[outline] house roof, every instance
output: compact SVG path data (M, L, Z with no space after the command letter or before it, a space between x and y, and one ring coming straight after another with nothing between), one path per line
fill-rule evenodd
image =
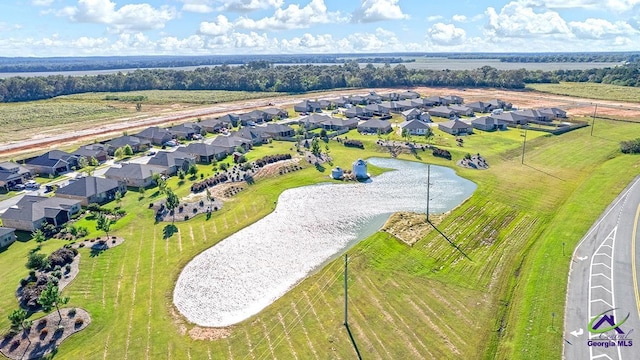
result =
M153 126L155 127L150 127L145 129L137 134L135 135L138 137L142 137L148 139L161 139L166 137L170 137L172 136L170 132L166 129L157 127Z
M227 149L233 149L237 146L245 145L250 142L246 139L233 135L225 136L219 135L211 142L211 146L212 145Z
M453 104L449 106L450 109L455 111L459 111L464 112L471 111L473 110L469 107L464 105Z
M105 143L115 148L119 148L128 145L133 146L137 146L145 144L148 145L150 141L134 136L130 136L124 135L126 136L121 136L113 139Z
M64 162L68 162L70 158L75 158L75 155L70 154L59 150L53 150L34 158L27 160L25 164L32 165L36 165L40 166L53 167L57 165L60 161Z
M326 120L322 122L321 121L321 125L328 126L336 126L347 127L353 125L354 123L358 124L358 120L352 119L345 119L329 117L330 118Z
M399 125L401 128L410 130L423 129L429 128L428 124L422 121L415 119L412 120L403 122Z
M76 200L68 199L57 197L45 197L28 195L23 197L20 201L6 210L4 214L0 217L3 219L9 219L27 221L31 221L32 222L47 217L53 217L63 210L67 211L72 207L80 204L80 201Z
M496 124L498 125L502 125L506 124L506 121L496 118L492 116L488 116L484 117L479 117L473 120L472 119L472 124L485 125L492 125Z
M382 129L386 129L391 127L391 124L387 121L376 119L371 119L366 121L359 125L358 124L358 128L367 128Z
M498 119L509 122L515 122L523 120L527 120L527 118L526 117L514 112L503 112L505 113L492 115L493 118Z
M27 168L19 164L11 162L3 162L1 163L0 164L0 170L6 171L9 172L21 174L27 173L31 172Z
M0 237L6 236L7 234L14 233L15 231L15 229L6 227L0 227Z
M216 127L220 126L221 127L225 127L229 125L231 125L231 121L220 118L211 118L203 120L199 123L202 127Z
M263 113L264 112L268 114L278 116L282 114L285 114L286 112L285 110L273 107L269 108L263 109Z
M314 113L304 117L300 118L299 123L319 124L328 119L331 119L332 117L327 115Z
M439 123L439 126L445 127L451 129L467 129L471 128L471 125L457 119L441 123Z
M293 128L287 125L270 123L265 126L264 125L265 132L270 133L281 133L293 131Z
M101 144L89 144L91 145L86 145L81 147L75 151L74 152L73 154L77 156L89 157L93 157L98 156L102 153L106 152L105 146Z
M150 158L147 164L151 165L155 165L167 167L181 165L186 161L195 161L193 155L180 151L183 148L181 147L174 151L171 152L167 151L158 151L154 156Z
M210 156L228 152L224 148L217 146L204 143L191 143L182 150L184 152L195 155L200 156Z
M239 114L229 113L231 114L226 114L222 116L217 118L217 119L228 122L228 123L232 123L238 120L240 116Z
M88 197L115 189L119 188L119 184L117 180L88 176L83 178L77 179L67 185L56 190L56 194L61 194L77 196Z
M532 118L535 119L540 117L544 117L545 116L538 111L534 109L526 109L524 110L519 110L512 112L518 115L523 116L530 119Z
M146 179L150 177L155 173L164 173L168 170L166 167L153 165L133 163L126 163L128 164L123 164L120 168L116 167L111 167L105 172L105 176L110 176L123 179L133 179L142 180Z
M168 131L172 133L199 133L201 129L200 125L193 123L189 122L187 123L180 124L169 128Z
M438 107L434 107L428 110L429 113L445 114L449 114L450 115L454 113L454 111L448 107L446 106L436 106Z
M244 127L239 130L232 133L232 135L252 142L258 139L261 139L268 136L265 134L264 127Z
M404 117L411 116L418 116L422 113L417 109L415 108L411 108L413 109L406 110L402 112L402 115L406 116Z

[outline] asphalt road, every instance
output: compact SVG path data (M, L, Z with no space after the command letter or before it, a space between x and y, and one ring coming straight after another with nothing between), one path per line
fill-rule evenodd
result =
M640 261L640 234L638 230L640 211L640 175L627 187L605 211L581 241L574 252L569 277L565 319L564 340L564 358L571 360L596 359L627 360L640 359L640 301L638 293L639 277L637 261Z

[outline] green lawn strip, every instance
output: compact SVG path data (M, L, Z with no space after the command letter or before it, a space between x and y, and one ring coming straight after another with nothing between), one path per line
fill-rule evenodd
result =
M640 102L640 89L632 87L607 84L583 82L578 83L572 82L562 82L557 84L527 84L527 88L541 92L585 98L617 101Z
M143 91L92 93L86 93L62 96L57 98L72 101L98 101L106 103L113 102L136 103L159 105L179 103L198 104L215 104L225 102L264 98L284 95L281 93L214 90L145 90ZM136 99L140 97L144 97L140 102Z

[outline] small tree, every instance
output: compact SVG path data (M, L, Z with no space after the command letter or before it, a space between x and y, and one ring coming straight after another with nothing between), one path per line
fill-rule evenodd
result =
M97 160L98 159L92 156L90 160L89 161L89 165L95 167L99 165L99 161Z
M96 225L96 230L100 230L105 232L107 238L109 237L110 225L111 227L112 221L104 214L100 213L96 219L97 224Z
M78 159L78 167L81 169L86 168L89 164L89 162L85 156L80 156Z
M136 102L136 111L140 112L141 110L142 112L142 103L138 102L137 104Z
M408 139L410 135L408 129L404 128L403 129L401 134L402 138L407 139Z
M433 133L432 129L430 127L426 129L424 136L427 141L430 141L434 134Z
M178 177L180 180L184 180L185 178L185 171L182 169L178 169L177 173Z
M322 128L324 129L321 129L320 133L320 137L322 138L326 138L327 137L327 133L326 129Z
M210 205L212 205L213 197L208 187L206 189L206 196L210 203Z
M43 242L46 240L46 236L45 235L41 229L37 229L31 233L32 239L39 243Z
M42 269L46 267L47 267L48 263L47 256L44 254L37 252L33 252L28 255L28 259L26 265L27 269Z
M178 207L179 203L179 199L177 195L170 189L166 189L167 198L166 203L165 205L169 211L173 211L173 218L172 223L176 222L175 221L175 212L174 210Z
M318 156L320 153L320 147L319 142L317 138L315 138L312 140L312 144L311 151L314 155Z
M115 200L119 207L120 205L121 207L122 196L123 196L121 192L119 191L118 190L115 194Z
M124 157L125 155L124 150L121 146L120 148L116 149L114 153L114 157L117 159L120 159Z
M126 144L124 147L124 155L127 156L132 156L134 154L133 150L129 144Z
M141 199L145 197L145 190L144 186L140 186L139 189L139 199Z
M16 309L10 314L9 314L8 318L11 322L11 328L17 330L18 328L22 328L23 332L27 334L27 329L31 328L32 322L27 319L27 312L23 309ZM31 342L28 336L29 344Z
M188 169L188 172L191 176L195 178L198 172L198 169L196 165L195 164L191 164Z
M62 318L60 311L59 306L65 304L69 301L69 297L62 297L59 290L58 286L54 285L53 282L48 282L46 287L41 293L38 299L38 303L43 307L44 311L50 311L54 306L58 312L59 318L59 323L61 322Z

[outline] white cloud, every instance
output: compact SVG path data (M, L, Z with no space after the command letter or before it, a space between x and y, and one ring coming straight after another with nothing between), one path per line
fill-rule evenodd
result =
M464 29L458 28L453 24L435 23L427 32L427 38L433 43L440 45L453 45L460 44L464 42L466 38L466 33Z
M427 21L432 22L442 20L444 19L444 17L440 15L432 15L427 17Z
M229 22L227 18L223 15L218 15L215 22L201 22L199 28L199 33L204 35L217 36L223 35L229 32L233 28L233 24Z
M157 47L163 51L163 52L174 53L177 51L182 52L186 50L190 52L202 52L205 45L205 40L202 36L196 35L192 35L188 37L183 39L179 39L176 37L165 37L160 39L157 43Z
M398 0L362 0L361 6L353 13L352 20L355 22L364 22L362 23L390 20L395 20L408 19L410 16L404 13L398 4Z
M521 37L567 35L571 34L569 27L565 21L557 12L543 9L541 12L535 12L532 8L527 6L521 2L513 1L504 6L498 14L493 7L488 7L485 13L488 18L488 22L485 35L492 37L513 38Z
M54 0L31 0L31 4L35 6L48 6L52 4Z
M198 13L209 13L215 11L213 4L211 0L180 0L183 4L182 11Z
M452 16L452 20L458 22L465 22L467 21L467 17L464 15L456 14Z
M23 28L22 25L18 24L9 24L4 22L0 22L0 32L4 32L8 31L19 30Z
M313 0L302 8L296 4L292 4L285 8L278 8L275 12L273 16L256 20L246 17L241 17L235 21L234 25L238 28L250 30L283 30L290 29L307 28L315 24L335 22L341 22L346 19L341 18L339 13L328 12L324 0Z
M81 48L81 49L101 47L107 45L109 41L106 37L97 38L89 37L82 36L82 37L70 41L71 46L77 48Z
M631 25L623 21L619 21L612 23L604 19L589 18L582 22L570 22L569 25L578 39L579 38L595 39L610 38L615 38L624 35L630 36L631 35L638 35L638 30L634 29Z
M625 12L633 9L640 4L640 0L605 0L607 1L599 0L526 0L522 2L531 6L544 7L551 9L564 9L581 8L593 10L599 10L608 9L619 12Z
M177 14L174 8L167 6L162 6L159 8L154 8L150 5L146 3L125 5L116 10L116 4L109 0L79 0L77 6L67 7L58 12L58 15L68 17L72 22L89 23L96 23L108 25L109 29L118 32L132 32L163 28L165 23L175 18Z
M223 4L219 9L221 11L249 12L262 9L275 8L280 8L284 4L284 0L217 0Z

